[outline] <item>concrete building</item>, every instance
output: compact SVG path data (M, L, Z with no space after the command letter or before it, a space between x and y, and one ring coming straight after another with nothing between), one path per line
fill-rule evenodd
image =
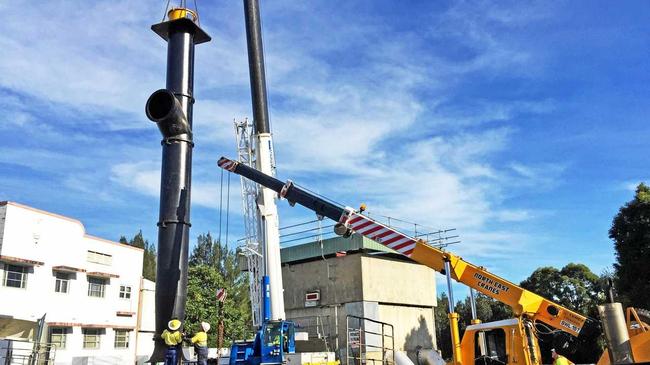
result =
M346 348L358 348L360 342L378 347L383 337L385 347L394 342L394 351L404 351L412 357L418 347L428 349L435 348L434 309L436 305L435 273L432 269L414 262L377 243L359 235L348 238L335 238L324 240L322 245L316 242L282 249L283 278L285 307L287 318L292 319L303 328L297 331L308 331L310 338L323 338L329 347L344 363L347 355ZM384 336L367 334L364 338L358 338L360 321L351 316L363 317L392 325L393 336L389 336L389 326L384 326ZM367 332L382 333L382 326L366 320L364 324Z
M52 347L46 349L57 364L134 363L138 354L142 357L150 354L154 324L153 283L141 278L143 250L86 234L84 227L80 221L11 202L0 202L0 326L0 339L5 348L4 356L12 352L15 359L27 353L20 348L32 348L33 342L50 343ZM4 353L0 349L0 363ZM38 319L44 319L41 327Z

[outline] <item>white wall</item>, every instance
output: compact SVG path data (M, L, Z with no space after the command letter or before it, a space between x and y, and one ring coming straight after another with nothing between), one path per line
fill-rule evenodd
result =
M5 219L7 206L5 205L0 205L0 252L2 249L2 243L4 232Z
M141 305L142 310L139 313L139 330L137 334L137 343L136 356L139 364L147 360L148 360L154 349L154 344L153 337L155 333L155 282L143 279L140 291Z
M0 314L18 319L34 321L46 314L46 324L57 326L62 323L68 323L73 332L68 335L66 349L57 351L56 363L71 363L74 357L90 356L108 359L116 357L119 363L133 363L135 356L135 345L138 305L142 267L143 250L85 234L84 226L78 221L10 202L0 206L0 222L4 223L0 230L0 255L42 262L44 265L28 266L26 289L7 287L0 281ZM102 325L106 330L101 339L100 349L94 350L82 349L82 329L84 325ZM120 276L108 279L103 298L88 297L88 272L101 272ZM85 270L72 275L68 293L55 293L55 266L68 266ZM113 328L131 328L129 349L115 349ZM112 255L111 265L94 263L87 260L88 250ZM119 293L121 285L131 286L131 299L120 299ZM117 312L132 312L133 316L117 316ZM4 279L4 265L0 266L0 280ZM150 307L143 307L149 312L154 313L152 302Z

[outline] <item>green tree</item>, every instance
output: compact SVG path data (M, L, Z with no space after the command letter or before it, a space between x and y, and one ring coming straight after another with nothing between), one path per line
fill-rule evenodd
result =
M601 279L589 269L586 265L573 263L569 263L560 270L553 267L542 267L535 270L528 278L521 282L522 287L545 298L556 302L564 306L584 315L597 313L596 305L602 303L604 295Z
M560 287L562 280L562 278L559 270L553 267L540 267L533 272L530 276L520 283L520 286L528 290L545 298L559 303L562 299Z
M155 245L145 241L143 260L143 277L148 280L155 281L156 279L156 266L157 254Z
M450 359L452 355L451 338L448 315L448 307L449 299L446 293L443 292L438 298L437 308L434 314L437 345L442 354L443 358ZM490 322L505 319L512 318L512 312L509 307L485 295L478 293L476 297L477 317L483 322ZM472 321L470 298L468 296L462 301L457 302L454 307L454 311L459 314L459 327L461 339L466 328Z
M441 352L444 359L450 359L452 355L451 338L448 315L449 311L448 309L449 303L449 299L446 293L442 292L437 299L437 306L434 312L434 316L436 336L437 347Z
M144 249L146 244L148 241L144 239L142 232L142 230L138 230L140 231L128 242L131 246Z
M120 243L127 244L134 247L140 248L144 250L143 255L143 263L142 276L146 279L153 281L155 281L156 275L156 248L154 244L149 243L149 241L144 238L141 230L138 231L131 240L127 241L126 236L121 236L119 240Z
M619 298L625 305L643 308L650 308L650 257L650 187L641 182L637 187L634 199L625 204L614 218L608 235L615 242L616 260L614 265L616 287Z
M216 241L212 237L209 232L206 234L200 234L197 238L197 243L193 250L191 255L189 259L189 265L192 266L204 265L213 266L214 263L220 261L220 257L214 257L217 255L215 251Z
M511 318L513 317L512 312L509 307L483 294L479 293L475 296L477 315L478 319L484 322L489 322ZM459 327L461 335L463 334L466 328L471 322L472 318L470 297L468 295L463 302L458 302L455 306L455 310L459 315Z
M234 340L245 339L251 337L251 320L250 303L248 295L248 284L246 278L239 270L237 266L237 256L235 252L214 239L209 233L198 235L197 243L190 257L188 275L188 289L186 309L186 331L193 333L198 330L201 321L209 322L212 328L209 338L209 346L216 346L219 319L217 310L216 289L225 288L227 292L227 298L224 304L224 345L228 345Z
M604 292L601 279L586 266L582 264L569 263L560 270L553 267L542 267L535 270L528 278L521 282L522 287L557 303L584 316L595 318L598 316L596 306L604 301ZM568 342L571 350L563 354L576 363L596 363L602 351L603 344L599 331L591 331L591 327L587 325L581 334L581 341L578 341L567 334L558 332L551 335L538 334L544 363L550 363L550 348L563 349L562 344Z

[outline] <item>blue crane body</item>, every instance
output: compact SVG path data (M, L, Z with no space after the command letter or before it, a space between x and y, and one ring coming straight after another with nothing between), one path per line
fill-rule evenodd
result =
M229 365L249 365L272 364L283 364L286 353L295 353L295 326L293 322L284 320L270 320L270 309L269 276L264 276L262 280L263 294L263 306L264 320L254 339L250 341L237 341L232 344L230 351Z

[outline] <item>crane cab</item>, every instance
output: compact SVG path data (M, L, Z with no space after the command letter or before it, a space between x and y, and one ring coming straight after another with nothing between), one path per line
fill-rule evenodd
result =
M254 341L237 341L232 344L230 354L229 365L249 365L272 364L283 364L285 361L285 354L291 353L295 353L295 324L290 321L283 321L279 320L275 321L270 320L263 322L261 327L257 332Z
M260 332L261 342L261 354L263 363L281 363L284 358L284 354L289 353L295 353L295 326L293 322L289 321L268 321L264 322Z
M541 355L537 340L528 326L518 318L514 318L494 322L475 324L467 326L461 342L462 365L501 365L508 364L541 365Z

